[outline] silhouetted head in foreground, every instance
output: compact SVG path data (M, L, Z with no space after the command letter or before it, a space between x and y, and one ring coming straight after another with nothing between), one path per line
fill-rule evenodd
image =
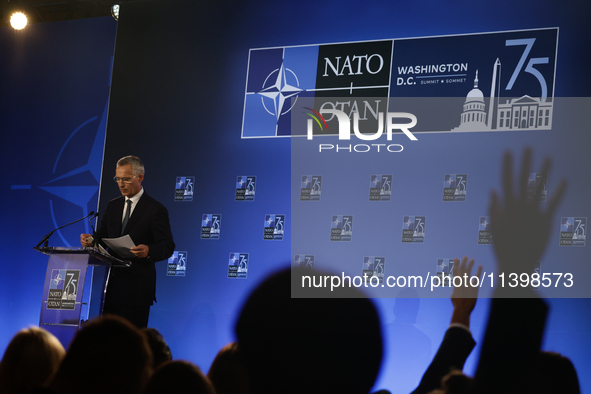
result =
M44 386L53 376L65 355L65 350L57 338L49 332L38 327L32 327L19 331L13 338L7 347L0 363L0 392L4 394L21 393L29 392L33 388Z
M207 376L211 381L215 389L217 394L250 394L246 368L242 353L237 342L232 342L224 347L219 351L211 365Z
M181 394L216 394L212 384L199 368L190 362L179 360L167 361L158 367L148 382L144 394L166 394L170 393Z
M253 394L285 392L298 393L352 393L367 394L373 385L379 372L382 355L382 339L378 314L372 302L355 289L343 288L333 291L321 289L314 296L335 296L348 298L322 298L292 299L290 292L292 278L296 286L301 282L301 275L321 275L313 272L293 269L281 271L265 280L250 296L243 308L236 325L236 334L245 359Z
M109 315L95 319L86 324L76 335L73 340L50 388L60 394L79 393L82 387L85 393L141 393L152 372L152 354L145 337L140 330L121 317Z
M157 329L153 328L142 328L141 330L146 337L151 350L153 355L153 368L155 369L162 364L167 361L172 361L172 356L171 351L167 343L161 333Z

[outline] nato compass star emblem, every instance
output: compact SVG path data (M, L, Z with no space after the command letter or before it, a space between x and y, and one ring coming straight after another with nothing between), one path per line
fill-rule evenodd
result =
M488 231L489 225L490 224L487 220L487 217L482 217L480 220L480 229L483 231Z
M270 228L274 228L275 226L275 216L273 215L267 215L265 219L265 227Z
M51 289L58 289L60 288L60 284L64 281L64 279L61 275L59 270L54 270L55 274L53 276L51 280Z
M574 223L569 222L569 218L568 217L566 218L562 218L563 223L562 221L561 225L562 225L561 231L570 231L572 232L574 228Z
M414 221L409 218L411 217L405 217L405 219L403 223L405 227L403 228L407 229L412 230L414 229Z
M292 97L298 95L303 89L299 89L299 82L295 73L291 70L285 67L282 63L280 68L273 71L268 75L263 84L263 89L256 93L262 96L261 101L263 106L268 113L275 116L278 121L280 116L286 114L292 109L296 102L297 98L293 102L289 108L286 108L289 104L288 100ZM295 82L295 85L288 84L288 79Z
M59 203L54 203L53 199L49 199L49 209L52 221L56 228L65 223L63 218L72 216L76 218L86 216L90 211L96 209L102 169L102 162L105 137L108 103L104 109L93 141L87 157L80 166L73 168L69 165L73 148L80 152L81 147L72 148L69 144L78 134L87 134L91 124L100 117L95 116L83 122L71 133L62 146L53 164L52 172L53 178L38 187L46 192L79 208L81 212L70 215L71 208L58 207ZM65 246L69 247L78 242L78 238L73 238L68 240L62 230L57 230L58 234ZM12 185L11 190L26 189L31 190L31 185ZM84 221L84 233L90 233L89 221ZM58 176L60 172L57 168L61 166L70 169ZM88 210L90 205L92 209Z
M243 189L246 182L244 178L243 180L243 177L239 176L237 178L237 189Z
M455 180L449 175L447 174L446 173L444 182L447 183L447 187L450 188L455 188Z
M340 218L337 216L333 216L332 223L332 228L341 228L342 226L342 221L338 219Z

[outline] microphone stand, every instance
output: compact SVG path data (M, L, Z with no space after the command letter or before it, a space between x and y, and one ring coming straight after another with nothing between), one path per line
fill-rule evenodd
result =
M93 244L95 243L96 235L96 231L92 223L92 219L93 219L99 216L99 212L96 212L94 215L88 218L89 223L92 229L92 232Z
M57 228L53 230L44 237L43 238L43 239L33 248L38 250L41 245L41 244L45 244L42 246L47 247L48 245L48 241L52 234L56 231L71 225L87 218L93 215L95 215L95 211L91 211L89 214L82 218L76 220L63 226Z

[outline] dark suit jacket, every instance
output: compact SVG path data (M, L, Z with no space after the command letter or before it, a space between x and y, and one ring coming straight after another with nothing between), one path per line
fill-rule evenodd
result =
M124 305L135 306L144 306L151 305L156 299L155 293L156 277L155 262L164 260L171 256L175 247L169 222L168 211L163 205L144 192L130 217L123 234L128 234L136 245L144 244L149 247L149 258L138 259L140 258L129 259L132 263L131 267L113 267L108 286L108 297L113 300ZM100 243L103 238L115 238L120 236L125 197L121 196L109 202L99 227L96 232L96 238Z
M462 370L465 362L475 345L475 343L469 331L460 327L453 326L448 329L436 354L430 365L424 375L418 387L411 394L424 394L440 387L442 378L446 376L452 369Z
M475 386L473 392L481 394L520 394L529 392L527 378L532 371L535 359L539 353L543 336L548 308L544 301L540 299L529 289L521 289L520 296L532 298L502 298L504 293L497 291L491 303L487 328L474 381ZM451 327L448 331L434 359L423 377L419 386L412 394L423 394L441 386L440 382L452 366L460 370L474 345L471 335L462 329Z
M531 373L541 347L548 308L545 302L537 296L532 289L516 289L521 291L518 295L532 298L499 298L507 295L502 292L507 289L500 289L495 292L496 298L492 299L489 318L475 378L475 392L485 394L517 394L528 393L530 388L527 378Z

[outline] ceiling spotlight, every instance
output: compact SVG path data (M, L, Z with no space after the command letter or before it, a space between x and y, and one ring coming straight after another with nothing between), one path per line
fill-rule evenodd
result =
M21 30L25 28L27 24L27 18L25 14L21 12L16 12L11 16L10 20L11 26L16 30Z
M120 8L119 4L114 4L111 9L111 13L114 19L118 21L119 15L119 8Z

